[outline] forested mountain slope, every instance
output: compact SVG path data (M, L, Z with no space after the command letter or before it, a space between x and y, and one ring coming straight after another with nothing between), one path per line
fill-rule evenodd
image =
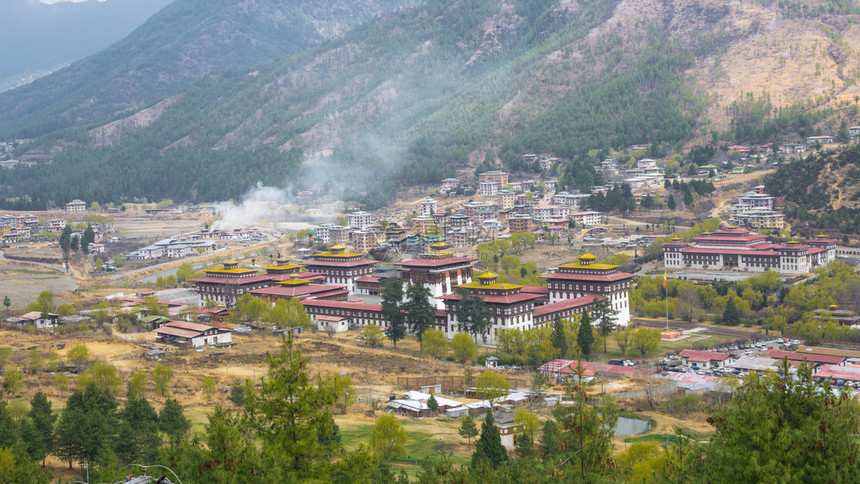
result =
M249 67L290 56L310 46L341 34L358 24L415 2L411 0L373 0L359 1L337 0L177 0L164 8L124 39L103 51L33 83L0 95L0 138L40 136L79 123L88 123L130 108L138 108L174 94L190 82L205 75L231 69Z
M401 184L431 183L483 162L515 170L530 170L521 160L524 152L550 153L573 160L561 173L567 186L588 185L586 152L641 143L653 144L656 155L680 149L697 136L753 143L769 138L795 136L856 115L845 99L857 61L843 39L855 35L853 2L843 8L836 0L813 2L821 9L793 14L794 2L707 0L551 0L454 2L429 0L424 4L399 11L265 64L248 60L247 67L215 72L190 60L183 69L203 76L182 89L135 101L107 85L97 104L73 107L48 100L42 110L20 108L0 129L27 128L47 135L17 152L22 159L51 158L54 163L0 173L9 203L38 206L75 198L104 201L141 197L196 201L237 197L257 181L284 186L314 187L373 205L384 203ZM757 84L744 85L742 73L719 75L721 66L737 60L725 56L739 47L786 41L790 50L780 70L823 55L820 49L795 48L789 38L773 38L788 25L823 32L824 25L843 26L823 35L826 41L843 48L841 68L820 62L820 77L841 70L842 83L799 80L797 86L812 82L818 97L800 105L785 106ZM98 113L119 120L130 113L111 113L109 98L117 95L117 107L165 102L106 128L93 121ZM65 129L53 129L77 117L85 120ZM731 90L722 83L730 76L741 76ZM229 176L207 169L214 163ZM779 21L773 29L766 19Z
M94 1L46 3L30 0L4 0L0 20L0 75L0 91L15 87L27 78L55 70L72 62L99 51L120 40L164 6L171 0L113 0L105 2Z
M808 236L814 236L818 231L826 229L830 233L857 234L860 230L860 145L855 143L849 148L839 153L814 151L804 158L782 166L766 183L768 190L779 197L786 213L793 225L793 229L802 233L808 230Z

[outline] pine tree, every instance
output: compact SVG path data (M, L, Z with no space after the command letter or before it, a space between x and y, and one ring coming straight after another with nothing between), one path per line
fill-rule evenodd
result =
M478 430L475 423L474 417L470 415L464 418L458 431L461 437L467 438L468 442L471 443L471 439L478 435Z
M167 399L158 417L158 425L159 429L166 434L169 442L175 444L182 441L186 436L191 426L190 422L185 416L182 406L174 399Z
M28 414L34 432L31 437L27 439L28 448L28 452L34 460L41 460L44 468L46 455L53 451L54 441L54 426L57 416L52 413L52 404L47 398L45 394L40 391L35 394L30 403L31 408Z
M671 210L675 210L677 206L674 196L675 195L670 195L668 200L667 203L667 207Z
M617 311L612 308L610 299L605 299L597 301L595 297L595 302L593 305L596 315L595 316L598 323L597 327L604 340L604 355L607 351L607 342L609 334L616 329L616 319Z
M464 330L473 336L476 344L478 335L481 335L486 342L486 337L485 333L492 325L490 318L492 314L491 310L487 307L485 302L479 296L464 291L460 293L461 298L455 307L455 313L460 326L460 330Z
M431 294L429 289L421 284L409 284L406 293L406 299L405 308L407 315L406 317L409 329L413 332L421 343L424 332L434 326L436 309L431 303Z
M406 316L401 307L401 302L403 298L402 284L399 278L390 277L382 279L382 286L381 290L382 294L381 309L382 316L388 325L385 331L386 336L391 339L395 350L397 340L403 339L406 334Z
M550 419L543 422L541 430L541 453L545 462L550 462L554 460L553 457L559 452L562 440L562 433L558 423L554 420Z
M145 398L135 398L129 394L124 407L119 413L120 421L120 433L123 437L117 441L115 451L120 461L125 462L153 462L157 457L157 453L162 444L158 426L158 414Z
M847 128L846 122L843 120L840 124L835 140L840 143L848 143L850 140L850 134Z
M577 336L577 344L586 360L589 358L594 340L593 330L590 317L588 311L583 311Z
M722 323L726 325L732 326L736 326L741 323L741 318L740 313L735 303L734 297L729 296L722 318Z
M84 391L77 390L67 401L65 409L62 413L57 426L57 443L54 454L68 461L70 469L75 459L91 462L96 462L105 443L113 443L117 441L118 420L116 410L118 404L108 390L98 388L95 384L89 384Z
M828 384L819 385L810 364L804 363L795 369L784 359L775 371L759 377L754 371L733 392L730 400L718 408L708 420L716 430L709 440L700 470L699 482L759 482L768 480L770 476L786 476L782 480L796 482L857 482L856 461L860 446L854 436L860 423L860 406L855 398L849 397Z
M431 395L427 402L428 409L432 411L430 412L434 412L439 409L439 405L435 397L436 396Z
M82 236L81 241L81 249L84 254L88 254L89 249L89 245L95 241L95 235L94 231L90 225L88 225Z
M533 460L536 456L533 439L528 432L522 432L516 435L515 450L517 458L523 460Z
M559 357L564 357L567 347L566 339L564 331L564 327L561 319L557 314L553 321L552 340L552 344L559 352Z
M300 349L294 342L292 335L283 335L281 350L276 353L267 353L268 373L260 382L258 392L246 392L245 419L261 442L263 457L277 464L272 471L283 476L282 482L292 482L310 478L328 462L327 456L334 450L319 443L319 434L332 434L330 408L338 402L334 389L324 381L315 384L306 370L310 358L303 357Z
M506 449L501 445L501 438L497 428L495 426L492 409L488 409L485 419L482 425L480 438L476 442L476 450L473 454L472 459L472 467L482 466L496 467L508 461Z
M67 260L69 256L71 248L71 240L72 230L68 223L61 233L59 240L59 244L61 248L63 254L63 258Z

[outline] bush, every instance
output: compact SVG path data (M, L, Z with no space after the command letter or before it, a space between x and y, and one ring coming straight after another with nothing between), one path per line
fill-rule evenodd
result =
M660 405L660 412L676 415L687 415L699 411L703 409L703 397L698 394L684 394L678 393L670 396L667 401Z

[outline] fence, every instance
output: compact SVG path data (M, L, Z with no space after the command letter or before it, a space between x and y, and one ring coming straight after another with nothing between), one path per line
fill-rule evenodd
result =
M420 390L421 386L441 385L441 389L443 393L463 393L467 388L466 381L463 375L431 375L433 376L415 377L401 376L397 377L397 384L399 388L406 390ZM530 384L529 380L526 378L508 377L507 374L505 377L511 389L525 388L529 388ZM469 386L474 386L477 380L477 375L474 375Z
M677 390L677 381L670 381L650 387L619 393L611 396L616 400L635 398L645 398L650 395L652 397L658 395L675 393Z

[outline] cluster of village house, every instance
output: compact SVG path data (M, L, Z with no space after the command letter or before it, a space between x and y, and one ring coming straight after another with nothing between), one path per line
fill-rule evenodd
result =
M586 210L590 195L605 192L617 184L628 184L638 202L647 196L656 196L667 178L657 160L645 158L637 161L633 167L625 168L615 159L604 160L599 167L610 183L592 187L590 193L559 191L554 193L549 204L544 203L543 193L556 191L556 180L537 180L512 181L509 173L502 171L489 171L478 174L475 189L476 197L453 210L440 210L438 201L432 198L422 200L417 214L409 222L411 230L392 222L383 228L369 212L357 211L346 216L346 225L322 224L307 235L318 243L351 245L363 253L379 246L393 247L401 252L422 253L430 244L443 243L455 248L468 247L487 240L507 236L503 233L533 232L539 236L565 231L573 222L581 227L592 227L603 223L606 217L598 212ZM773 198L764 193L763 187L756 187L753 193L744 194L731 210L732 223L756 230L784 228L784 216L773 207ZM719 165L702 165L694 178L719 178L728 164L727 159ZM547 170L560 160L527 153L524 160ZM442 181L436 192L442 196L461 188L461 179L447 178ZM751 149L745 146L732 146L745 160ZM771 153L772 143L758 148L761 157ZM808 142L827 142L827 137L811 137ZM307 200L312 200L312 191L303 191ZM745 166L738 166L733 172L742 172ZM631 150L645 148L632 145Z
M360 211L346 215L346 225L322 224L308 234L314 241L325 244L351 245L363 253L381 245L394 248L401 252L421 253L432 244L444 244L448 247L463 248L498 237L506 228L512 233L533 231L540 236L547 231L559 231L567 229L572 221L582 226L599 225L603 219L600 213L581 210L590 194L559 192L553 195L553 205L540 205L540 198L529 191L540 183L545 190L554 190L557 182L553 180L540 182L532 180L511 183L508 172L492 171L478 174L478 200L469 201L452 212L440 210L437 200L430 198L420 201L420 212L410 220L411 230L392 222L383 228L369 212ZM459 186L460 180L452 178L443 180L439 192L443 194Z
M547 362L537 369L546 375L549 381L561 381L573 375L580 364L584 367L584 377L592 378L599 374L605 377L640 377L650 375L675 382L678 388L690 393L701 393L711 391L727 391L722 382L722 376L731 374L736 375L752 372L762 374L767 371L775 371L787 359L792 373L804 362L812 366L814 376L821 380L831 378L833 383L841 386L846 384L860 386L860 351L846 349L809 346L800 346L794 351L764 348L729 352L714 350L707 351L690 349L681 351L678 358L686 371L663 372L656 366L626 367L592 362L558 359Z
M45 233L58 233L63 231L68 223L65 219L53 219L42 221L37 217L29 214L19 215L6 214L0 217L0 247L29 242L36 234ZM89 249L90 253L98 254L104 252L104 244L90 244ZM94 223L89 225L94 231L98 235L101 229L100 224Z
M663 372L656 366L639 366L635 367L595 362L560 359L549 361L538 368L550 382L561 382L578 374L581 365L583 380L628 378L655 379L650 391L679 392L700 394L713 391L726 392L730 389L722 380L724 375L754 372L761 374L767 371L776 371L783 361L788 361L792 373L803 363L811 365L814 376L821 381L829 377L834 385L860 387L860 351L807 346L802 346L793 351L770 349L763 345L760 349L738 352L683 350L678 356L684 368L690 371ZM465 404L453 399L440 396L443 391L447 393L460 393L462 389L447 388L436 382L419 382L418 389L408 391L388 403L387 410L405 417L428 417L437 416L456 417L481 414L492 407L503 445L509 450L514 448L517 436L522 430L513 417L513 409L520 406L551 405L560 400L559 394L536 393L526 390L514 390L496 399ZM649 390L641 389L615 395L619 398L645 398ZM428 404L432 394L439 408L432 410ZM476 397L476 388L470 388L465 391L467 396ZM493 368L496 362L492 357L487 359L487 366Z
M754 230L781 230L785 228L785 216L775 206L775 198L765 192L763 185L759 185L741 195L728 207L729 222L738 226L744 226Z
M202 230L161 240L125 255L128 259L137 260L146 260L166 258L182 258L192 255L204 254L219 249L225 242L261 242L266 236L257 227L226 230Z
M159 304L167 308L168 316L149 315L144 317L142 307L147 296L152 296L153 292L143 292L133 296L125 296L119 295L111 298L119 302L122 311L138 314L139 321L147 328L156 331L156 342L182 347L197 348L209 345L231 344L232 340L232 331L223 324L229 316L229 311L225 308L203 308L189 303L166 300L159 300ZM61 325L75 325L91 322L90 311L83 311L78 315L64 316L53 313L43 313L39 311L33 311L21 315L5 318L2 322L13 327L33 326L38 329L52 328ZM183 314L193 314L198 321L214 323L210 325L180 320Z

